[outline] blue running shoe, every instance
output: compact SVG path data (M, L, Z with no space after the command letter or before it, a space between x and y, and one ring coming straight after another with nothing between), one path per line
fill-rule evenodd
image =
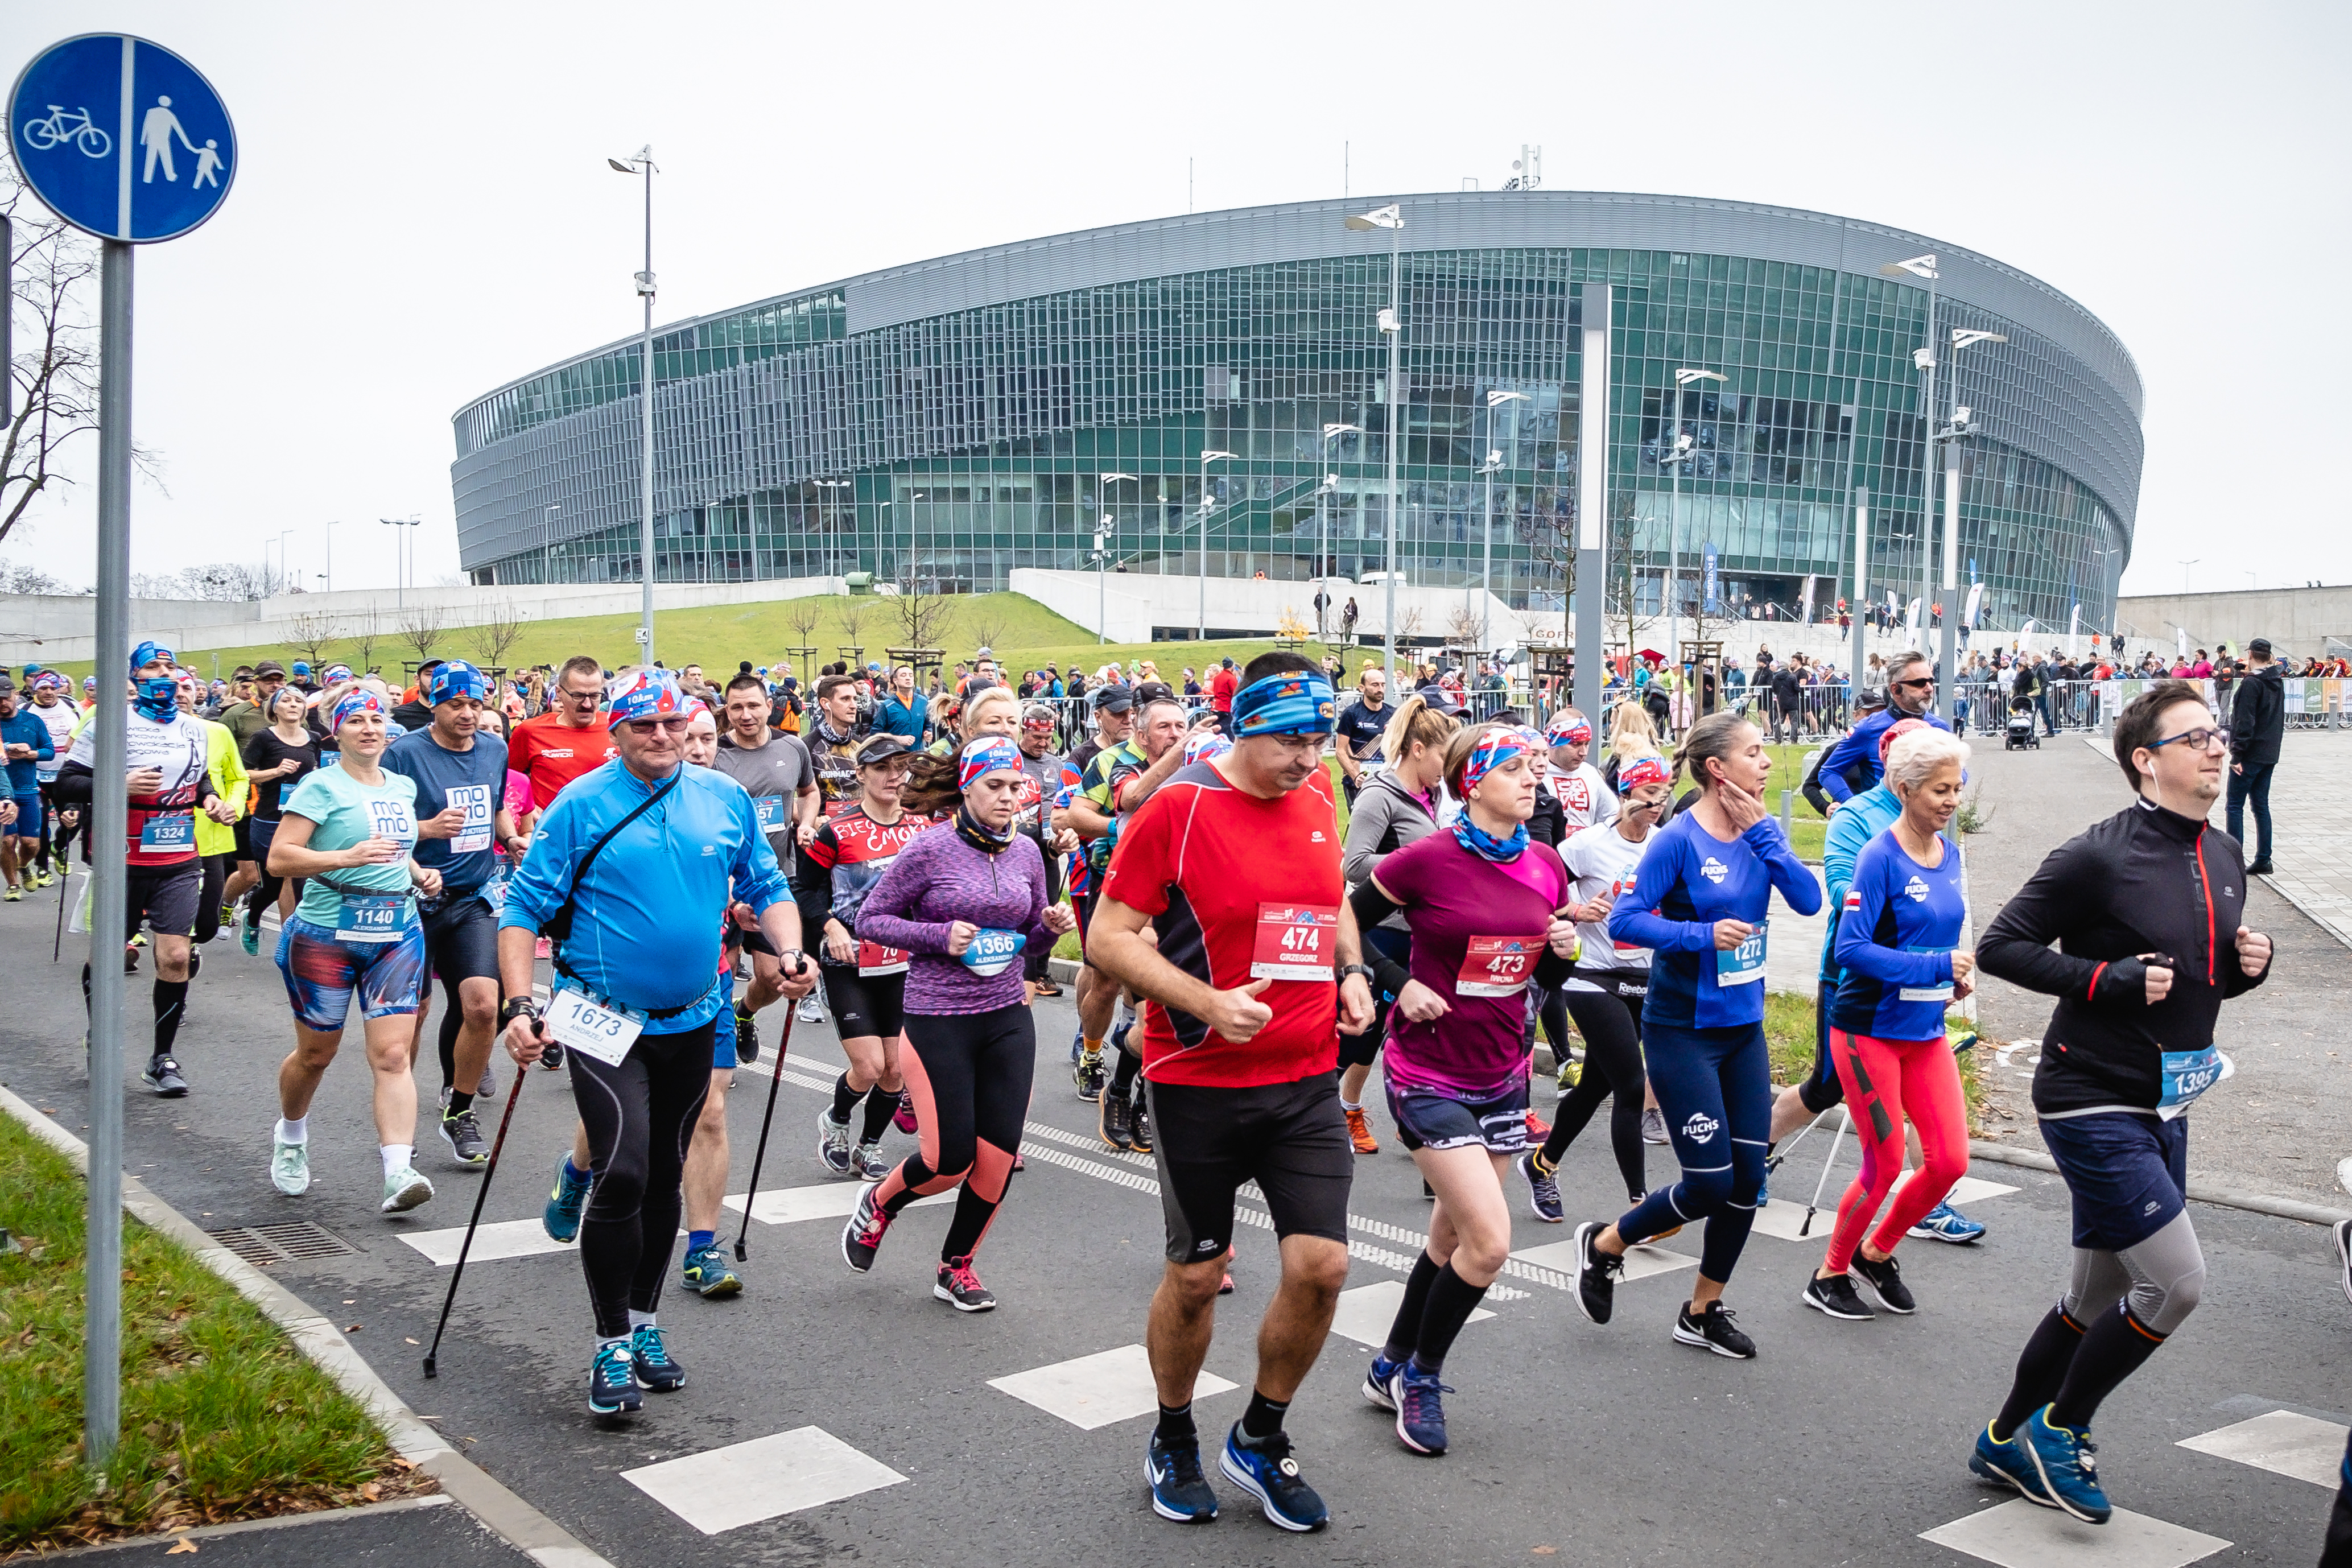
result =
M1389 1384L1405 1363L1389 1360L1381 1352L1376 1352L1367 1373L1360 1391L1369 1403L1384 1411L1394 1412L1396 1405L1389 1391Z
M1939 1203L1906 1232L1910 1237L1927 1239L1935 1239L1956 1245L1970 1244L1979 1239L1986 1232L1986 1226L1967 1217L1948 1203Z
M1396 1413L1396 1430L1401 1442L1415 1453L1434 1456L1445 1453L1447 1441L1441 1394L1454 1391L1443 1384L1438 1374L1422 1370L1409 1360L1394 1375L1389 1386Z
M2088 1432L2053 1425L2048 1418L2050 1407L2046 1405L2021 1426L2015 1441L2029 1455L2050 1501L2062 1510L2088 1523L2105 1523L2113 1511L2096 1476L2095 1447L2089 1440Z
M2044 1507L2057 1507L2042 1484L2039 1473L2016 1435L2001 1440L1992 1436L1992 1425L1990 1421L1977 1437L1969 1462L1969 1470L1986 1481L2012 1488L2030 1501Z
M627 1348L636 1381L645 1388L656 1392L668 1392L683 1386L687 1379L686 1369L670 1356L661 1330L650 1323L634 1327Z
M574 1178L567 1156L560 1156L556 1183L542 1215L543 1227L551 1238L560 1243L571 1243L576 1238L593 1177Z
M1163 1443L1156 1429L1148 1445L1146 1470L1154 1511L1164 1518L1180 1522L1204 1522L1215 1518L1219 1510L1216 1496L1204 1478L1197 1436L1171 1445Z
M593 1415L610 1416L640 1410L643 1399L635 1381L629 1341L616 1341L601 1344L592 1363L588 1389L588 1407Z
M1222 1473L1259 1498L1265 1517L1278 1527L1297 1533L1321 1531L1328 1523L1328 1512L1318 1495L1301 1479L1287 1434L1279 1432L1262 1439L1244 1439L1237 1422L1231 1429L1219 1459Z
M719 1247L714 1245L690 1250L684 1259L682 1273L684 1285L705 1299L716 1300L735 1296L742 1290L742 1280L728 1267Z

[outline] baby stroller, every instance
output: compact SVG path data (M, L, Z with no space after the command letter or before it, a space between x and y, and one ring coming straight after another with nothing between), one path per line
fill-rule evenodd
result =
M2035 727L2035 710L2031 698L2022 695L2011 698L2004 750L2040 749L2040 739Z

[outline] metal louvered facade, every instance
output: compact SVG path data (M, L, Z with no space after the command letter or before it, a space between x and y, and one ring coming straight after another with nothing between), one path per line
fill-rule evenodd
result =
M1945 356L1980 433L1963 447L1962 582L1983 581L1994 619L2105 622L2128 550L2142 461L2139 377L2123 344L2069 298L2001 263L1886 226L1788 209L1667 196L1512 191L1398 198L1404 212L1402 564L1416 583L1475 583L1491 525L1496 590L1516 605L1558 605L1557 538L1574 500L1582 283L1615 284L1611 458L1612 530L1636 562L1616 591L1655 605L1669 540L1668 476L1656 463L1675 426L1674 369L1707 368L1727 379L1682 395L1678 424L1697 444L1681 488L1678 542L1686 563L1712 545L1722 600L1793 604L1805 575L1850 581L1852 488L1873 491L1872 597L1918 582L1920 416L1912 353L1927 338L1925 287L1880 277L1880 264L1933 251L1941 260L1937 327L1981 327L2009 337ZM1084 567L1101 529L1111 557L1133 571L1197 572L1203 545L1200 453L1236 453L1212 470L1205 544L1212 574L1286 578L1375 569L1385 548L1386 362L1374 315L1389 296L1386 237L1341 228L1370 199L1196 215L1005 246L890 269L669 327L656 337L656 574L665 582L870 573L959 592L1000 587L1014 566ZM463 564L480 581L634 582L638 576L639 347L631 340L506 385L458 412L454 480ZM1499 451L1490 525L1482 465ZM1325 448L1328 424L1362 428Z

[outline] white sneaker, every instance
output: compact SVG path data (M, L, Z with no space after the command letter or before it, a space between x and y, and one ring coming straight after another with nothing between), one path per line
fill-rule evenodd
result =
M274 1184L280 1192L289 1195L299 1195L306 1192L310 1183L306 1142L289 1142L274 1140L270 1174Z
M823 1003L813 994L802 1001L797 1010L797 1020L802 1023L814 1025L823 1022L824 1016Z
M1642 1118L1641 1135L1643 1142L1653 1144L1667 1144L1670 1140L1660 1108L1644 1108Z
M434 1188L428 1180L411 1167L405 1167L386 1177L381 1212L387 1214L404 1213L427 1203L434 1195Z

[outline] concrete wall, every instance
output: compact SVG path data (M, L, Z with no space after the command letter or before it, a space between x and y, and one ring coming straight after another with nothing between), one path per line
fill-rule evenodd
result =
M1201 585L1198 577L1114 573L1100 578L1106 608L1098 613L1098 579L1095 573L1019 568L1010 574L1010 591L1028 595L1089 631L1097 628L1098 616L1110 642L1152 642L1154 626L1188 633L1201 619ZM1312 628L1318 580L1286 581L1212 577L1207 583L1206 618L1210 631L1271 636L1286 615ZM1396 595L1400 636L1435 641L1448 637L1467 597L1462 589L1399 585ZM1358 636L1385 637L1385 584L1364 585L1338 577L1322 580L1330 597L1329 624L1336 633L1342 607L1352 594L1359 605ZM1491 640L1522 641L1528 619L1559 626L1559 615L1524 616L1490 594L1485 597Z
M176 653L284 644L297 616L332 616L347 632L357 618L374 613L386 647L396 646L401 605L440 609L449 628L475 626L510 606L530 620L638 613L642 596L636 585L531 584L488 587L411 587L399 595L387 589L280 595L246 603L169 600L132 600L130 619L134 637L170 641ZM0 666L33 661L68 663L92 659L95 600L89 596L0 595ZM658 586L656 610L774 601L846 591L840 578L833 577Z
M2135 642L2154 643L2161 651L2175 651L2179 633L2186 632L2189 648L2215 649L2223 641L2241 653L2248 640L2266 637L2280 655L2305 658L2331 653L2328 638L2352 645L2352 585L2130 596L2117 600L2117 627Z

